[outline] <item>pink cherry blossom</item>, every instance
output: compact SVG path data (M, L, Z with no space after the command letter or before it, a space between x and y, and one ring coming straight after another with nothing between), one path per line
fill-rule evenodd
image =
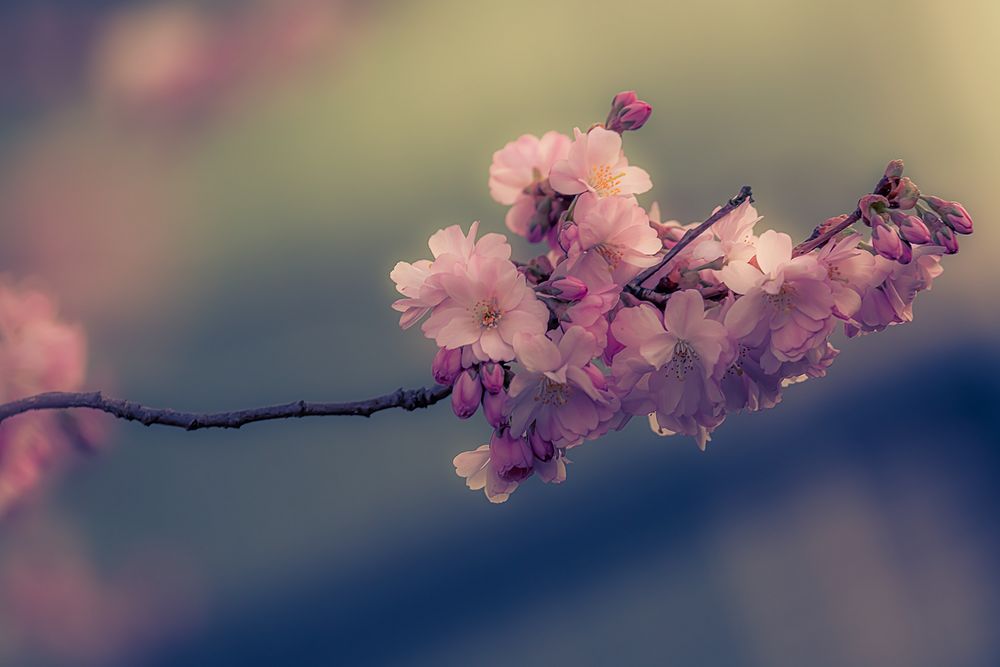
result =
M655 230L650 226L647 214L632 198L614 197L602 199L590 193L584 193L577 202L573 217L576 231L569 245L566 273L578 278L594 289L611 283L621 286L636 276L642 269L656 264L662 244Z
M0 284L0 403L47 391L75 391L81 389L86 369L86 342L82 329L59 321L52 301L41 292L17 290ZM0 424L0 515L39 483L44 473L71 444L68 435L60 426L58 415L50 413L34 413L15 417ZM85 418L78 425L82 428L89 428Z
M466 266L453 265L451 271L439 275L439 284L445 296L423 325L423 332L441 347L452 349L468 345L478 361L503 361L514 359L513 339L517 333L540 334L545 332L548 319L548 310L527 284L525 278L508 259L473 256Z
M945 249L939 246L924 245L914 249L914 258L910 263L903 265L880 256L875 258L875 268L872 274L872 284L863 295L860 306L853 318L845 327L849 336L880 331L888 326L913 321L913 301L919 292L931 289L933 280L942 274L941 257Z
M761 359L765 372L774 374L781 362L798 360L828 337L833 327L832 317L835 303L832 289L827 279L827 270L812 254L792 258L792 242L789 235L768 230L759 237L756 248L756 266L746 262L733 261L717 272L718 277L735 293L741 294L726 316L725 323L734 339L754 348L769 340L770 354Z
M589 191L600 197L635 195L648 191L652 186L649 176L643 169L629 165L622 149L622 140L620 134L598 126L585 134L578 129L574 130L575 138L566 159L555 162L549 177L551 185L556 191L566 195L574 195Z
M762 218L748 199L714 224L707 232L700 236L690 245L688 251L693 259L699 264L705 264L722 258L724 262L735 261L749 261L756 251L755 245L754 226Z
M472 224L467 235L456 225L440 230L431 236L428 244L435 260L419 260L413 263L398 262L389 276L395 282L397 290L405 297L394 302L392 308L401 313L400 328L407 329L417 322L448 296L439 283L440 275L468 265L473 257L493 258L507 260L511 254L511 249L504 236L490 232L476 241L479 224L478 220Z
M524 134L494 153L492 163L489 170L489 189L494 200L501 204L508 205L514 204L525 195L525 191L535 184L546 180L554 163L568 156L571 143L570 138L560 132L550 131L539 138L531 134Z
M647 414L655 412L658 424L674 432L697 436L701 427L712 429L724 419L724 398L718 383L732 349L725 327L719 322L706 316L704 300L696 290L684 290L671 295L662 314L653 306L646 304L620 310L611 326L614 335L626 348L613 359L612 373L626 409L633 414Z
M518 486L518 481L508 481L500 478L498 471L491 458L490 444L479 446L476 450L460 453L454 458L453 463L457 475L466 479L466 483L469 489L474 490L483 489L488 500L493 503L504 503Z
M525 434L533 423L536 434L560 449L577 445L587 438L595 437L619 409L618 400L609 389L601 373L590 363L600 352L596 338L580 327L572 326L556 343L542 335L518 334L514 340L519 363L511 383L509 407L512 433Z
M874 269L875 256L857 246L861 238L860 234L849 234L841 240L827 244L816 253L816 260L826 269L834 301L835 314L842 319L847 319L857 311L861 304L861 296L866 290Z

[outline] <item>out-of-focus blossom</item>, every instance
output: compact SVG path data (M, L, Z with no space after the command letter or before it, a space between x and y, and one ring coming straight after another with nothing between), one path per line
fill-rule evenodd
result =
M622 139L618 133L599 127L595 127L586 134L575 128L575 139L570 149L567 159L557 161L553 166L550 175L550 181L555 191L568 195L574 195L589 191L600 197L623 196L643 193L651 189L652 184L648 174L642 169L629 165L622 149Z
M944 248L926 245L915 248L913 261L904 265L877 257L871 286L863 295L860 306L853 318L845 327L849 336L880 331L888 326L913 321L913 301L919 292L931 289L933 280L942 274L941 257Z
M45 295L37 291L21 290L0 283L0 403L47 391L76 391L82 386L86 367L86 342L82 329L58 320L53 302ZM0 424L0 517L25 494L38 485L46 469L58 461L65 450L73 446L73 434L62 428L59 415L48 413L30 413L11 418Z

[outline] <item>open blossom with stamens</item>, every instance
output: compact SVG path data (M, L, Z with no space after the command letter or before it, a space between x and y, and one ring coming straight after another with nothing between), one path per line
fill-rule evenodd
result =
M491 197L500 204L511 205L524 196L530 187L547 179L554 162L567 158L571 142L570 138L562 133L551 131L546 133L540 138L526 133L494 153L492 163L489 170L489 186Z
M861 236L857 233L848 235L836 242L831 242L818 251L815 256L820 265L826 268L830 286L833 294L835 314L842 319L847 319L857 311L861 304L861 297L866 290L874 270L875 258L872 254L858 247Z
M662 314L649 303L620 310L612 324L614 335L626 348L613 359L612 373L626 409L633 414L655 413L658 424L674 432L696 436L704 429L711 430L724 420L724 398L718 383L732 350L725 327L719 322L706 316L704 300L696 290L685 290L672 294Z
M404 330L416 323L448 296L438 281L441 275L466 266L473 257L485 257L507 260L511 254L511 248L502 234L486 233L480 240L476 240L479 224L477 220L471 224L469 232L465 234L458 225L452 225L433 234L427 242L435 260L419 260L413 263L399 261L390 274L390 278L395 282L397 290L405 297L392 303L393 309L402 313L399 324Z
M758 238L756 250L756 266L746 262L731 262L716 273L729 289L744 296L736 300L726 317L725 324L735 340L756 348L768 340L770 353L761 359L765 372L774 373L782 362L798 360L828 337L833 327L834 298L825 267L812 254L792 258L792 241L789 235L768 230Z
M621 286L636 276L642 269L656 264L662 245L655 230L650 226L647 214L632 198L614 197L601 199L590 193L583 193L577 202L574 214L574 232L570 237L566 273L580 279L590 288L596 289L611 283Z
M587 438L595 437L619 409L618 400L609 389L602 373L590 363L600 352L595 336L575 326L569 328L557 343L542 335L518 334L514 342L520 364L511 383L509 406L512 433L523 434L534 424L535 433L559 449L577 445Z
M517 333L541 334L545 332L548 319L548 310L526 283L525 278L509 260L492 257L472 257L466 266L453 266L451 271L439 275L439 284L445 296L423 325L423 332L440 346L450 349L467 346L478 361L506 361L514 358L513 339Z
M574 130L575 138L566 159L557 161L553 166L549 176L552 187L558 192L568 195L574 195L589 191L600 197L635 195L648 191L652 186L649 176L643 169L629 165L622 149L622 137L617 133L598 126L584 134L578 128Z

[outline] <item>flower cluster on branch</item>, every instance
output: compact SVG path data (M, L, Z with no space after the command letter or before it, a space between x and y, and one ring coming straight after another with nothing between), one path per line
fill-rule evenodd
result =
M958 252L957 236L972 233L972 220L962 205L924 194L903 172L902 161L891 161L872 193L861 198L855 211L823 221L808 239L796 246L788 234L756 228L760 219L747 186L701 223L662 222L657 204L644 209L635 197L653 188L649 173L628 162L622 147L622 134L642 128L653 109L630 91L616 95L606 121L569 136L556 132L521 136L493 154L488 186L494 200L509 207L505 222L510 231L544 247L542 253L526 262L511 261L511 247L503 235L451 226L430 237L431 259L398 263L390 275L402 297L393 304L404 330L416 324L439 346L431 368L436 382L451 387L453 413L464 420L481 411L493 431L488 443L454 458L455 469L471 489L483 489L489 501L502 502L532 474L553 484L566 480L567 451L642 416L659 435L691 435L702 449L728 414L775 407L786 387L824 374L839 353L829 340L839 325L852 337L912 320L912 300L942 273L941 256Z

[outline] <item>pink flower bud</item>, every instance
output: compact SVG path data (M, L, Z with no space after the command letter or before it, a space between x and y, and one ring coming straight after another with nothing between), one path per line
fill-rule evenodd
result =
M483 396L482 403L484 412L484 416L488 423L495 428L500 428L507 420L504 414L504 410L506 398L506 393L500 392L494 394L486 392Z
M918 216L904 213L898 210L894 210L890 211L890 219L897 225L901 237L906 241L912 244L925 244L929 243L931 239L930 232L927 227Z
M859 200L858 207L861 213L862 219L866 225L873 227L875 223L883 223L884 219L883 215L889 208L889 203L887 199L880 195L866 195Z
M453 349L440 348L434 358L432 366L432 373L435 380L439 384L448 386L452 385L462 369L462 352L461 348Z
M503 390L504 386L504 369L500 364L494 363L485 363L480 368L480 376L484 389L490 394L497 394Z
M926 210L922 208L917 208L918 212L922 220L929 229L931 237L931 243L944 247L946 254L953 254L958 252L958 242L952 229L945 224L934 212Z
M902 177L904 166L903 160L896 159L892 161L888 164L884 173L885 178L894 182L898 180Z
M913 255L911 244L901 239L901 248L900 255L897 261L901 264L908 264L912 261Z
M934 196L923 197L934 211L941 217L943 221L957 233L962 234L971 234L973 230L973 222L970 215L960 203L956 202L946 201Z
M574 302L584 298L588 293L588 288L586 284L580 280L574 277L565 277L556 280L550 283L551 292L562 300L569 302Z
M451 398L453 411L458 418L467 419L476 413L480 404L483 392L481 383L471 369L460 374L455 382Z
M499 477L505 481L512 482L521 482L533 473L533 456L532 451L525 438L512 436L509 429L504 428L494 432L489 444L491 462Z
M911 209L915 206L920 196L920 192L916 185L908 177L902 177L891 190L888 196L889 201L896 204L901 209Z
M902 241L895 229L884 223L880 218L876 218L872 227L871 241L877 253L885 258L893 260L899 260L902 254Z
M528 439L534 457L543 462L549 462L555 455L555 448L552 442L547 441L538 434L536 430L532 426Z
M620 133L627 131L639 130L646 122L652 113L652 106L645 102L638 99L634 91L627 91L614 96L611 109L604 126L609 130Z

